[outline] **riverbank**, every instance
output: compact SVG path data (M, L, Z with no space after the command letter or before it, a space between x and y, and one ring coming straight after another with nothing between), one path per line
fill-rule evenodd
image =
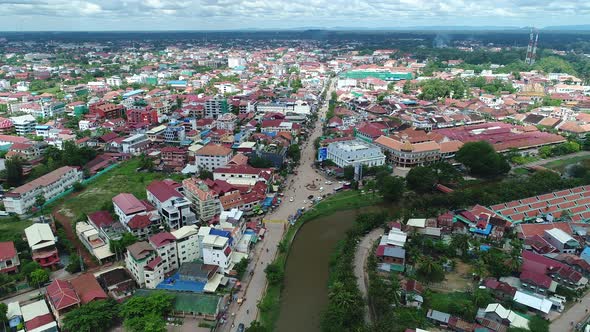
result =
M345 191L334 195L322 201L304 214L297 222L286 231L281 242L280 248L273 263L280 267L281 271L284 271L292 244L300 228L309 221L322 217L328 216L338 211L352 210L379 204L383 199L378 195L362 194L358 191ZM280 309L281 291L284 283L274 285L269 284L264 295L259 304L260 311L259 322L270 330L274 330L280 313Z

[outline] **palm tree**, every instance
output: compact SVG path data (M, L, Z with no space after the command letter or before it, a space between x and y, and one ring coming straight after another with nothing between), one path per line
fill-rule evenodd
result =
M473 273L479 278L483 278L487 273L487 269L485 264L482 259L477 259L473 265Z
M454 234L451 240L451 247L461 252L461 256L465 256L469 250L470 246L470 239L469 235L465 234Z
M347 290L345 286L342 282L336 282L330 287L329 294L329 298L331 302L338 308L343 309L352 306L356 301L354 294Z
M390 287L389 289L391 298L394 305L397 306L399 305L401 301L400 294L400 288L399 281L396 274L392 273L390 277Z

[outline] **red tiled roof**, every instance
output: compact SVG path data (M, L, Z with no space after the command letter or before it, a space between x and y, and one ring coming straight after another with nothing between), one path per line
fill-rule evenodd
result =
M11 240L7 242L0 242L0 261L4 261L5 260L14 258L16 256L17 252L15 248L14 244Z
M113 224L114 220L111 215L108 211L98 211L88 214L88 218L90 219L93 224L100 228L101 227L109 226Z
M70 282L62 280L56 279L46 288L46 293L49 300L53 307L58 311L71 306L79 304L80 300L76 292Z
M149 242L157 248L175 241L176 239L171 233L167 232L162 232L154 235L149 238Z
M54 321L53 317L51 313L48 313L43 315L34 318L24 323L27 331L30 331L43 326L50 323Z
M541 287L548 289L551 285L552 280L549 276L525 270L521 273L520 278L521 281L528 282Z
M146 266L147 269L154 270L158 264L162 262L162 258L160 256L156 256L156 258L155 258L149 262Z
M554 222L556 223L532 224L520 224L521 230L524 237L530 237L536 235L542 236L545 230L549 230L555 228L557 228L565 232L570 235L572 235L572 231L571 227L569 223L563 222Z
M80 298L82 304L85 304L94 300L107 299L107 295L101 287L96 279L93 274L85 273L71 280L71 284L76 292Z
M151 223L148 216L146 215L135 215L135 216L131 218L127 224L129 228L134 229L142 229L148 227Z
M146 189L153 195L161 202L164 202L171 198L176 197L183 197L175 188L175 182L171 183L169 182L155 180L149 184Z
M127 193L122 193L112 198L113 203L115 204L127 215L143 211L145 211L145 207L133 194Z

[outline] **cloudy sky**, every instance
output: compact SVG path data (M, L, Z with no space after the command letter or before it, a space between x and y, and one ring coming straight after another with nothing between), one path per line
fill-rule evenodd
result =
M0 31L51 30L200 30L256 28L335 27L366 27L370 28L416 26L538 26L586 24L590 22L590 0L249 0L245 1L239 0L0 0Z

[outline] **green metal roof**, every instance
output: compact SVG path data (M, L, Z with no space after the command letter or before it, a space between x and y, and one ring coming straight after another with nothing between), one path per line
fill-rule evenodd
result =
M356 70L354 71L350 71L340 74L340 78L363 79L370 77L377 78L382 80L389 81L407 80L413 78L412 73L395 72L383 71L368 71Z

